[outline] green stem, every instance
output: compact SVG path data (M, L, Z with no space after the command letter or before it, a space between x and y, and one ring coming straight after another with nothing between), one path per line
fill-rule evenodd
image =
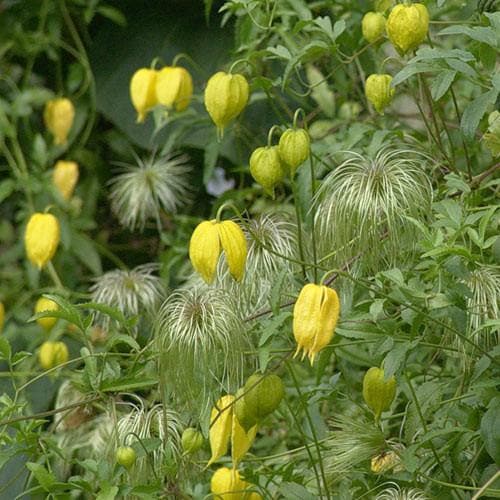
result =
M303 399L303 396L297 378L290 362L286 362L287 368L290 374L299 397L299 401L300 401L307 419L316 449L318 457L318 461L319 465L325 493L327 499L331 498L326 477L323 461L320 445L315 428L315 426L310 414L309 410ZM321 490L320 483L318 483L319 491L321 496Z
M53 265L52 261L49 261L47 265L47 270L51 277L55 285L58 289L65 290L65 288L61 280L60 279L58 274Z
M302 225L302 218L298 201L299 200L299 196L296 184L294 179L291 179L291 183L294 200L294 205L296 214L297 224L297 232L299 252L300 259L302 263L304 263L305 259L304 254L303 242ZM302 264L302 269L303 279L306 280L307 278L305 265Z
M318 277L317 268L318 261L317 258L316 234L315 232L315 213L311 213L311 234L312 244L313 260L314 268L313 266L314 280L316 284ZM310 164L311 186L311 199L314 200L315 194L315 171L314 164L313 155L310 155Z

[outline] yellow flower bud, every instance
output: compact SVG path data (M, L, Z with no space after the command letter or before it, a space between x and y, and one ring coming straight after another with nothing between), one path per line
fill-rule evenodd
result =
M225 126L232 120L241 113L247 103L249 95L249 86L247 81L243 75L239 74L229 74L222 72L218 72L211 77L208 82L205 90L204 97L205 106L210 116L217 127L219 135L222 137Z
M156 92L156 86L157 70L146 68L141 68L134 73L130 82L130 96L134 107L138 114L137 119L137 123L142 123L144 120L148 111L158 104Z
M56 217L49 213L35 213L30 218L27 225L25 235L25 246L28 259L35 265L41 269L46 263L52 259L57 249L60 238L60 228L59 223Z
M370 43L374 42L378 39L384 34L386 21L385 17L379 12L369 12L364 15L362 22L362 33L364 38Z
M427 8L422 3L416 3L412 4L397 4L391 11L387 20L386 27L387 33L390 40L396 49L402 54L419 46L425 39L427 35L429 27L429 16Z
M386 381L384 377L384 370L377 367L371 367L366 373L363 380L363 397L368 407L374 412L375 420L378 421L382 412L389 409L396 394L396 380L394 376L392 376Z
M225 255L229 270L234 279L241 280L243 276L246 262L247 248L246 240L243 232L239 226L233 221L226 221L218 222L214 220L201 222L195 229L192 234L189 246L189 256L192 264L195 270L200 273L204 280L209 284L213 281L218 261L222 250Z
M156 79L156 94L158 102L170 109L175 107L176 111L182 111L188 107L193 93L193 84L191 76L185 68L181 67L166 67L158 72Z
M1 301L0 303L0 333L2 332L4 324L5 318L5 308L3 303Z
M391 102L395 92L395 89L391 87L392 77L387 74L372 74L366 79L365 86L365 94L367 98L372 104L379 114L383 114L384 110Z
M278 146L267 146L265 147L260 147L254 150L249 160L250 172L255 181L262 185L262 186L267 193L274 197L274 187L284 178L285 172L281 160Z
M310 151L310 138L308 132L304 129L288 129L281 135L278 146L280 159L288 166L290 172L290 176L293 177L298 167L309 157Z
M57 303L49 299L44 297L40 297L37 301L35 305L34 312L37 313L48 311L56 311L60 308ZM46 316L48 317L38 318L36 321L41 327L47 331L51 329L57 321L57 317L50 317Z
M66 344L60 341L52 342L54 341L46 341L41 345L38 356L41 367L46 370L50 369L64 363L68 361L69 357L69 353Z
M401 461L399 457L395 452L391 450L372 457L371 462L371 471L377 474L381 474L395 468Z
M62 145L66 144L68 135L74 121L75 111L73 104L68 98L56 98L50 100L46 103L43 116L45 125L54 137L54 143L57 145Z
M233 407L234 395L226 395L219 399L214 407L211 411L211 419L210 417L211 426L209 432L209 441L212 452L211 457L207 465L209 465L217 460L222 456L226 454L232 432Z
M223 467L216 470L211 479L211 491L215 500L246 500L245 489L250 485L241 479L239 473L236 469L231 469Z
M56 162L53 172L52 179L54 185L59 191L64 199L68 201L71 197L79 177L79 168L77 162L60 160Z
M293 331L297 346L295 356L303 349L302 359L307 354L312 365L317 353L331 341L338 320L340 309L339 300L336 291L324 285L306 284L302 289L295 304L293 312Z

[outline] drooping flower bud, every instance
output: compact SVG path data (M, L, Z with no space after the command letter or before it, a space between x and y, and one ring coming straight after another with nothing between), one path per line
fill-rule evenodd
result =
M70 200L78 180L79 174L79 168L77 163L73 161L66 161L60 160L56 162L53 172L52 179L53 183L65 200Z
M250 485L241 479L238 470L223 467L216 470L211 479L211 493L213 494L213 498L219 500L241 500L245 498L245 494L244 490Z
M289 169L291 178L293 177L297 169L310 155L310 138L308 132L304 129L287 129L281 136L278 144L279 156Z
M54 137L54 144L58 145L62 145L66 144L68 135L74 121L75 111L73 104L68 98L56 98L50 100L46 103L43 116L45 125Z
M210 419L211 425L209 432L209 441L212 454L208 464L209 465L217 460L222 456L226 454L232 432L233 407L234 397L233 395L226 395L219 399L214 407L211 411L211 415Z
M53 368L68 361L69 357L69 353L67 347L65 343L60 341L46 341L41 345L38 356L41 367L46 370Z
M127 469L129 469L135 464L136 460L136 455L135 451L132 447L128 446L121 446L117 448L115 456L116 462L121 465Z
M210 116L217 127L219 136L222 137L224 129L228 123L241 113L247 103L249 95L249 86L247 81L243 75L239 74L228 74L224 72L218 72L211 77L208 82L205 90L204 97L205 106Z
M245 391L244 386L237 391L235 396L236 398L234 406L234 415L237 417L238 421L245 431L249 432L248 431L257 424L257 417L253 413L248 405L246 404L244 395Z
M254 416L257 421L260 421L277 409L284 396L284 386L280 377L274 374L262 375L264 374L255 373L247 379L244 388L244 396L245 404L250 415Z
M382 412L389 409L396 394L396 380L394 376L392 376L386 381L384 377L384 370L377 367L371 367L366 373L363 380L363 397L368 407L374 412L375 420L378 421Z
M425 39L427 35L429 27L429 16L427 8L422 3L416 3L412 4L397 4L391 11L387 20L386 27L388 36L391 42L400 54L404 54L420 45Z
M316 354L330 342L333 336L335 327L338 320L340 309L339 299L335 290L323 285L318 285L310 283L305 285L302 289L295 304L293 312L293 331L297 346L295 356L303 349L302 359L307 354L309 358L312 365Z
M188 107L193 93L193 84L191 76L185 68L176 66L174 67L165 67L158 72L156 79L156 94L158 103L163 105L170 109L175 107L176 111L182 111Z
M387 74L372 74L366 79L365 86L365 94L367 98L372 104L379 114L383 114L385 109L391 102L395 92L395 88L391 87L392 77Z
M60 228L59 223L56 217L49 213L35 213L30 218L27 225L25 235L25 246L28 259L35 265L41 269L46 263L52 259L57 249L60 238Z
M183 451L187 454L192 454L197 452L203 445L204 440L203 436L200 431L191 427L184 430L181 439L181 443Z
M57 303L49 299L44 297L40 297L37 301L35 305L34 312L37 313L48 311L56 311L60 308ZM49 331L54 326L57 321L57 317L52 317L48 316L46 317L42 317L37 319L36 321L44 330Z
M368 42L373 43L383 35L385 31L386 20L382 13L378 12L369 12L364 15L362 22L362 32L363 36Z
M157 71L149 68L141 68L134 73L130 82L130 96L133 105L138 114L136 122L141 124L145 119L147 112L149 111L158 104L156 90L156 85Z
M255 181L262 185L265 191L272 196L274 196L274 187L284 178L285 172L281 160L278 146L267 146L265 147L260 147L254 150L249 160L250 172Z
M247 245L244 233L238 225L234 222L229 220L218 222L215 219L201 222L195 229L192 234L189 246L189 256L195 270L200 273L203 278L207 283L211 283L214 278L218 260L222 251L224 252L229 270L233 278L238 281L242 279L244 272L246 262L247 250Z

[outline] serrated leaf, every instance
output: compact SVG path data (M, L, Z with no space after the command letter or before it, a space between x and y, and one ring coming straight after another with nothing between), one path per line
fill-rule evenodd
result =
M492 28L486 27L472 27L461 25L453 25L455 26L450 26L442 30L438 33L438 36L449 35L464 35L474 40L484 43L493 47L497 47L497 40L495 32Z
M433 100L437 101L446 93L453 82L456 75L456 71L450 70L446 70L439 73L432 79L430 87Z
M405 342L397 344L386 356L383 361L384 373L384 378L387 380L398 371L406 358L408 352L418 345L419 341L416 340L411 342Z
M6 338L4 337L0 337L0 359L9 360L11 356L11 349L10 344Z
M489 91L485 92L468 104L463 113L461 121L461 128L464 134L467 138L472 139L478 126L480 121L490 106L494 105L499 93L497 89L492 89Z
M42 488L46 491L50 491L52 485L56 482L56 478L42 465L37 463L31 462L27 462L26 467L31 471Z

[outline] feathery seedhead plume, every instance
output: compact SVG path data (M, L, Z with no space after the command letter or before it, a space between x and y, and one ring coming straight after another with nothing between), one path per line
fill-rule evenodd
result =
M191 169L187 162L189 158L185 155L168 155L157 157L153 155L145 160L136 157L137 165L118 163L124 171L110 181L111 189L110 197L112 210L122 225L132 231L136 229L143 230L148 219L154 219L159 227L161 209L173 214L190 196L190 187L188 176Z
M380 492L375 498L375 500L428 500L429 497L422 491L418 489L414 488L408 488L402 489L395 483L388 483L394 485L394 487L389 487Z

